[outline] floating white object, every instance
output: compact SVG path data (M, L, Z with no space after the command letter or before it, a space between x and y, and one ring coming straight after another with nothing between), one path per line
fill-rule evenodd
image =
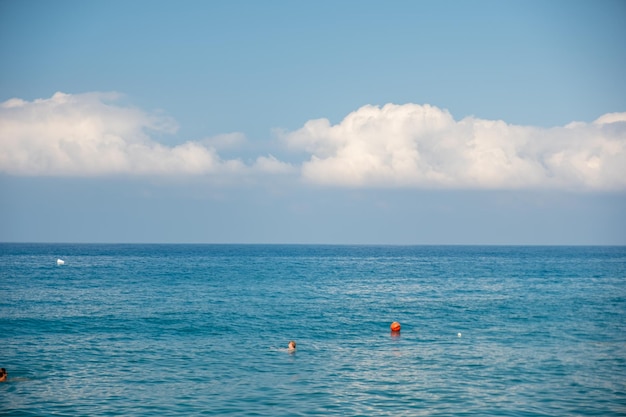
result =
M459 338L462 337L462 334L459 332L457 335Z
M61 259L57 259L56 263L58 264L56 265L64 265L65 263L66 262Z

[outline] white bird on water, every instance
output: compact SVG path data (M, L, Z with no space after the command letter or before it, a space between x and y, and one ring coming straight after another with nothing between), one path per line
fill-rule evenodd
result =
M65 263L65 261L61 259L57 259L56 261L57 265L64 265Z

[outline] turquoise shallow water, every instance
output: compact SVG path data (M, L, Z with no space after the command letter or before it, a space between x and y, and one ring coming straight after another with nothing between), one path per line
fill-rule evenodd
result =
M495 247L232 245L118 245L0 244L0 365L9 371L9 382L0 384L0 414L12 416L59 416L320 415L501 416L626 415L626 247ZM400 336L392 335L388 327L394 319L403 323ZM285 350L290 339L298 341L296 354ZM65 259L66 265L56 266L56 258Z

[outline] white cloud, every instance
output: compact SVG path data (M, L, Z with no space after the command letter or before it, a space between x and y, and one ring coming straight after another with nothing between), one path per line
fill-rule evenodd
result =
M279 160L272 155L270 155L267 157L261 156L257 158L254 164L253 168L257 171L266 173L285 174L292 174L297 172L297 169L293 165Z
M412 104L361 107L334 126L326 119L309 120L301 129L280 134L290 149L305 153L305 161L297 164L282 161L271 155L257 156L248 164L236 159L222 159L217 151L250 152L254 145L249 143L243 133L235 132L169 147L152 139L151 132L175 134L177 124L170 118L119 104L120 96L114 93L93 93L73 95L58 93L51 98L26 101L16 98L0 103L0 171L12 175L35 176L168 175L188 175L235 179L256 177L260 181L263 175L301 176L305 181L321 185L356 187L487 188L511 189L516 188L626 189L626 113L605 114L591 123L573 122L565 126L548 129L469 117L456 122L449 112L433 106Z
M146 113L140 109L122 106L117 103L121 97L114 93L92 93L75 95L56 93L53 97L30 102L19 99L12 99L0 104L0 171L14 175L35 176L93 176L123 174L140 175L161 175L244 174L251 169L238 160L221 160L213 144L239 144L246 141L241 133L229 134L199 142L189 142L176 146L167 146L150 139L150 132L176 133L176 123L168 117Z
M502 121L485 120L469 117L456 122L447 111L432 106L411 104L401 105L388 104L382 107L365 106L348 115L338 125L331 125L327 119L310 120L299 130L285 134L284 138L290 147L311 153L311 158L302 164L302 175L307 181L327 185L360 187L497 188L541 188L550 187L583 189L626 189L626 113L606 114L592 123L572 123L566 126L548 129L529 126L510 125Z

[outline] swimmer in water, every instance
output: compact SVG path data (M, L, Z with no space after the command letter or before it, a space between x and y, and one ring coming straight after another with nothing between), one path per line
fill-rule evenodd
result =
M292 340L292 341L289 342L288 349L290 351L295 351L296 349L296 342Z
M0 368L0 382L5 382L7 379L8 374L7 373L5 368Z

